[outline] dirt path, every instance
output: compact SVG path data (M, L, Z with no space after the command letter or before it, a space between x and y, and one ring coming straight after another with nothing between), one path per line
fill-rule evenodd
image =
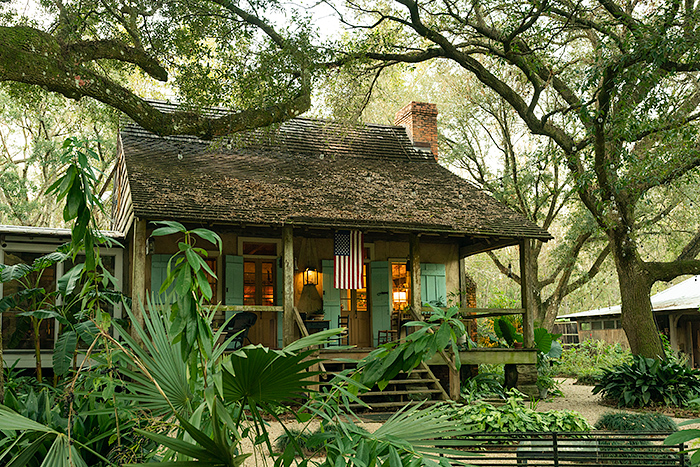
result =
M621 409L605 406L600 404L600 396L592 394L592 386L573 385L575 379L558 379L561 383L560 389L564 392L564 397L554 397L544 401L540 401L537 406L537 410L541 412L552 410L573 410L579 413L593 426L603 413L611 412L619 413L620 412L635 413L635 411ZM677 424L687 420L680 418L672 418ZM700 425L691 425L683 428L700 428Z

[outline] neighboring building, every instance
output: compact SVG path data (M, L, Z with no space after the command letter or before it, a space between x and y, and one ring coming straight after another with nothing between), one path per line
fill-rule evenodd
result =
M54 251L61 245L70 241L71 230L66 229L0 225L0 263L11 266L22 263L30 265L38 258ZM2 318L3 357L6 365L16 364L16 368L34 368L36 364L35 360L34 341L28 318L17 317L18 311L3 311ZM54 319L45 319L41 322L39 337L43 368L52 367L52 356L59 325ZM125 267L122 248L101 248L100 253L104 266L118 280L117 291L122 290ZM57 282L73 265L69 260L46 268L40 278L39 285L49 292L55 291ZM14 282L0 283L0 297L8 296L17 291L18 283ZM120 242L124 238L119 232L104 232L104 234ZM122 314L121 306L117 305L113 311L114 318L120 318ZM77 262L81 262L81 258L77 257Z
M659 328L669 339L672 348L688 355L690 362L694 367L700 364L700 315L698 311L700 307L700 276L695 276L650 297L655 319ZM621 325L621 306L608 307L560 316L559 318L576 321L578 325L579 340L595 339L610 342L620 342L625 348L630 347Z

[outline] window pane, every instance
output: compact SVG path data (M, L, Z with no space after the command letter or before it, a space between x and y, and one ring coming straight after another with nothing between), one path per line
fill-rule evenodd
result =
M250 242L243 241L243 255L273 256L277 256L277 243Z
M3 349L34 349L34 338L30 318L16 315L22 311L29 311L43 308L42 303L53 303L53 298L45 295L36 298L34 304L25 301L19 304L20 311L9 311L2 314L2 325ZM13 281L3 284L3 296L7 297L26 288L44 288L47 294L55 292L56 265L47 268L40 272L29 274L23 282ZM42 349L54 349L55 323L53 319L43 319L39 328L39 344ZM5 265L27 264L31 265L35 259L45 255L44 253L31 253L9 252L5 251Z
M253 261L244 261L244 305L256 305L256 263Z
M603 327L605 329L615 329L615 321L613 320L606 320L605 322L604 320Z
M392 263L392 307L393 311L398 312L407 308L409 301L409 295L410 285L409 276L406 263Z
M601 330L603 329L602 324L603 324L602 321L593 321L592 324L592 330Z
M592 330L591 329L591 323L589 322L580 322L580 329L584 331Z

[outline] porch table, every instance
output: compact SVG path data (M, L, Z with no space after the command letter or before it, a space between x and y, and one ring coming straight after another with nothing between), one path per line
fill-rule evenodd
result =
M303 322L310 334L324 330L328 330L330 325L330 320L304 320Z

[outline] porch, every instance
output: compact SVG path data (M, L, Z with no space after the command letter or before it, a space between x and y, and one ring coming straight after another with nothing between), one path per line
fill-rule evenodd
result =
M373 392L366 395L370 400L379 396L398 396L398 401L411 400L422 400L432 394L443 400L448 399L457 400L460 396L461 383L470 376L473 367L482 364L504 364L506 369L506 387L516 387L524 393L536 397L539 393L536 386L537 374L536 368L537 358L537 350L529 348L512 349L506 348L472 348L453 355L443 352L435 355L410 374L406 374L391 382L389 388L381 393ZM358 361L368 356L375 347L367 347L341 348L340 345L346 345L349 337L346 333L345 340L318 350L318 357L323 360L319 368L328 375L355 365L351 361ZM486 309L464 308L459 311L463 322L468 330L474 323L476 318L493 317L518 314L524 315L525 309ZM331 326L327 320L305 320L297 308L293 307L295 330L300 336L306 336L320 329L336 328L339 326ZM233 306L220 306L228 313L250 312L257 315L263 312L284 313L284 307L266 307L271 309L263 310L259 307ZM266 328L273 327L268 320L263 319L263 325L256 330L255 324L248 335L251 343L259 343L259 338L264 335ZM433 311L433 307L422 307L422 313L419 317L410 312L406 314L406 320L399 318L391 321L401 326L403 322L419 320L429 315ZM386 402L385 398L376 403L372 403L373 408L395 406L397 402ZM395 338L405 337L405 332L400 327L392 330ZM323 326L315 327L320 322ZM329 380L329 376L321 379ZM457 364L457 357L461 365Z

